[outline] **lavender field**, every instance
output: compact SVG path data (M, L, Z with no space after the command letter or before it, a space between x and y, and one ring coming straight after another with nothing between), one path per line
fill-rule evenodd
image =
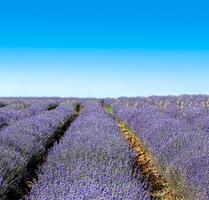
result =
M0 200L17 200L21 199L32 200L147 200L151 199L174 200L209 200L209 95L183 95L181 96L162 96L107 98L103 99L83 98L0 98Z

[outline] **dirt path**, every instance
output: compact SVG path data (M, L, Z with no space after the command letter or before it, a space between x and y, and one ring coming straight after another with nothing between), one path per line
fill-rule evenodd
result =
M109 113L107 109L105 109L114 120L115 120L119 127L122 135L129 144L131 149L135 152L135 160L133 166L133 173L132 171L133 176L137 176L139 173L140 177L140 181L145 182L146 182L150 195L151 199L164 200L180 200L183 198L181 198L176 195L175 196L175 191L171 188L169 183L167 181L159 171L155 165L155 162L152 156L148 151L140 140L140 138L136 135L132 129L128 127L125 123L115 116L110 111Z
M147 182L151 198L155 199L166 200L176 200L180 198L175 197L174 193L165 179L159 172L157 168L158 167L155 167L154 161L148 151L144 147L142 143L133 131L126 126L124 122L118 121L118 126L120 127L121 133L125 139L126 139L130 146L134 151L136 156L135 161L133 168L134 173L138 174L138 170L140 172L141 178Z

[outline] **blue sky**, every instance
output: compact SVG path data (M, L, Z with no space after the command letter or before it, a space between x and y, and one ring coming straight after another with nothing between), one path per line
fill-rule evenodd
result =
M162 0L132 1L115 0L97 1L93 0L85 1L67 1L63 0L57 1L40 0L34 1L8 1L0 2L0 96L75 96L82 97L89 96L102 97L164 95L169 94L173 95L185 93L194 94L202 93L209 94L209 2L205 0L193 1L184 0L168 1Z

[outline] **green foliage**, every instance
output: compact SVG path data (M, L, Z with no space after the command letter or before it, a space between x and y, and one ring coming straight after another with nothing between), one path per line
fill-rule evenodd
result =
M105 110L109 113L113 113L113 108L111 104L109 104L105 106Z

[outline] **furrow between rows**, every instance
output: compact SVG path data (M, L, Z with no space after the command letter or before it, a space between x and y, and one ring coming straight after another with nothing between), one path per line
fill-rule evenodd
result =
M38 180L38 176L37 172L39 168L43 165L47 158L48 153L53 147L55 143L59 143L60 139L63 137L67 130L80 114L81 108L79 104L77 104L75 110L75 112L71 115L69 117L65 123L61 126L57 128L51 138L46 144L44 152L43 152L40 154L35 155L28 164L26 168L27 170L27 175L24 179L21 184L21 188L25 191L26 195L26 199L30 192L35 181L36 180Z
M120 119L111 112L111 110L103 106L104 110L115 120L118 125L119 128L122 135L128 143L130 147L135 153L135 158L133 168L133 175L137 177L139 173L140 175L140 180L144 183L146 183L150 194L151 199L164 200L178 200L182 199L178 197L173 189L167 181L163 176L155 165L155 161L153 157L145 147L138 136L134 133L134 131L130 128Z
M151 198L155 199L168 200L173 200L178 199L174 194L172 190L167 182L163 176L159 172L157 168L155 167L153 158L152 157L149 153L144 147L142 143L133 131L126 126L124 122L118 121L118 124L120 128L122 134L125 138L131 147L134 151L136 155L135 164L136 170L138 170L138 167L143 180L147 182L151 197Z

